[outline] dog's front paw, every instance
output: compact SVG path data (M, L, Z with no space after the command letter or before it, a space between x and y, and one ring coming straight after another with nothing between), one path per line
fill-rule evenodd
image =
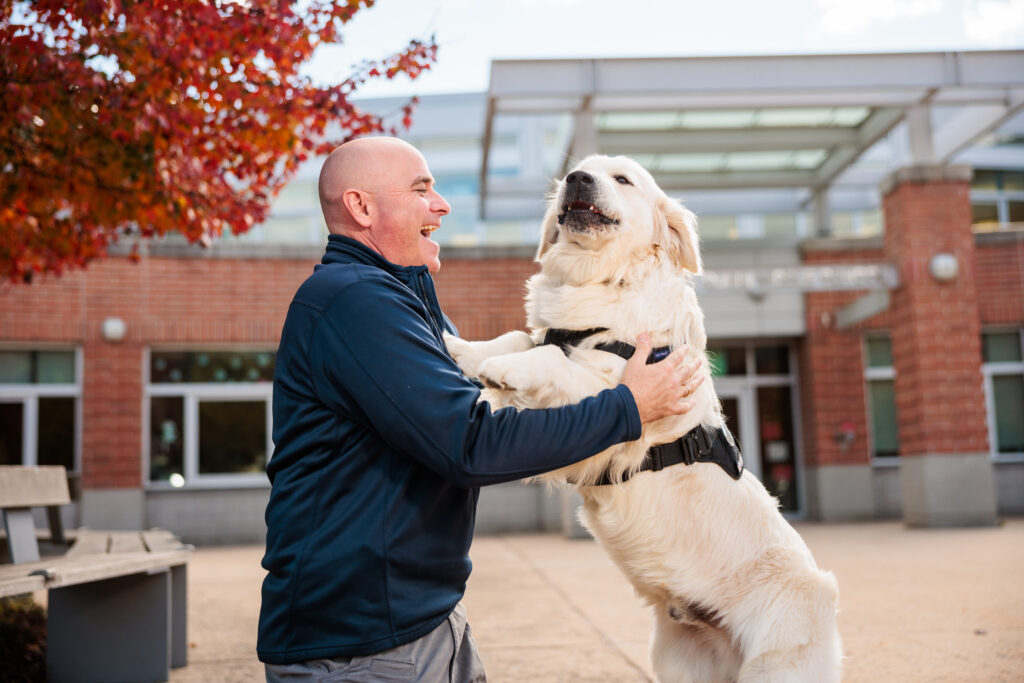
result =
M475 343L464 340L456 336L444 332L443 337L449 354L467 377L476 377L478 373L479 357L480 354L476 353L474 347Z
M486 387L497 390L513 392L520 392L528 389L536 383L535 369L516 357L516 353L488 358L480 364L478 378Z
M470 377L479 377L481 364L488 358L502 355L525 351L531 349L534 345L530 336L521 331L512 331L490 341L467 341L449 334L443 336L449 353L465 374Z

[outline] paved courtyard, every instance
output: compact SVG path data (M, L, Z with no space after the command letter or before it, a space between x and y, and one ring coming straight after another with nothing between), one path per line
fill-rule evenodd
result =
M1024 519L1011 519L995 529L908 530L899 522L842 525L796 524L822 566L837 574L841 596L840 624L846 656L844 681L848 683L1024 682ZM514 535L477 538L472 549L474 568L465 603L491 682L653 681L647 657L650 622L648 612L596 543L546 535ZM255 658L255 636L262 571L259 565L262 547L198 548L189 567L189 666L172 673L173 683L257 681L263 670Z

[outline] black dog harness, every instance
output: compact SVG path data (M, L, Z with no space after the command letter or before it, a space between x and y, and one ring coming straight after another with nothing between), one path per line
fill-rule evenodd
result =
M742 456L729 429L723 424L720 428L710 431L701 426L696 427L675 441L650 447L639 472L650 471L655 472L676 464L714 463L720 467L735 480L740 479L744 468ZM579 344L584 339L608 328L593 328L585 330L549 329L541 343L558 345L567 356L570 348ZM610 342L596 345L592 348L613 353L628 360L635 353L635 347L623 342ZM671 352L670 347L660 347L652 350L646 364L651 364L661 360ZM613 483L607 472L593 485L608 485ZM630 475L623 475L621 481L626 481Z
M598 333L607 331L607 328L592 328L585 330L575 330L553 329L548 328L541 345L553 344L559 346L567 356L571 347L575 347L586 338ZM628 360L635 352L635 347L623 342L615 341L595 345L595 349L613 353ZM646 364L652 364L661 360L668 356L671 351L670 347L666 346L653 349L647 359Z

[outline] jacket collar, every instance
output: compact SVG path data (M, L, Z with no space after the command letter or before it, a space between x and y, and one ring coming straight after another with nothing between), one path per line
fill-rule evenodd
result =
M333 234L329 234L325 253L321 261L321 265L329 265L339 263L350 263L355 262L380 268L402 281L407 282L428 270L426 265L405 267L392 263L375 251L360 242L345 236Z

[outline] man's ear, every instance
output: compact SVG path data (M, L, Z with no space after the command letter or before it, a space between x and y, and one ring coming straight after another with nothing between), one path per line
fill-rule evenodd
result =
M341 199L341 203L352 218L352 220L362 227L367 228L371 227L373 218L374 208L372 201L368 194L360 190L354 189L349 189L344 192Z
M663 245L673 259L680 267L697 274L702 273L702 261L700 253L698 236L696 231L697 223L695 214L677 201L664 195L659 202L657 211Z
M539 247L536 255L535 260L539 262L549 249L557 242L558 236L558 213L557 194L550 197L548 203L546 211L542 222Z

